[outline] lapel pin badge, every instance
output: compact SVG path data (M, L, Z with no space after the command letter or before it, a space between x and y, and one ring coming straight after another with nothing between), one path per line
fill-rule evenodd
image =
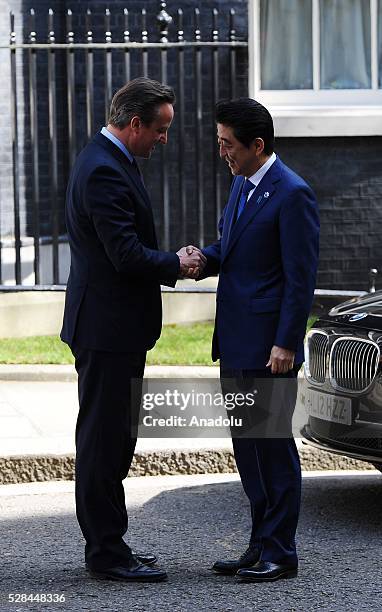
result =
M263 197L266 198L270 197L269 196L269 192L265 192Z

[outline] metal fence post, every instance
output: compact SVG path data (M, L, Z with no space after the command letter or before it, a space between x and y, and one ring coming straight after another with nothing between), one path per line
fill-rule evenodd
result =
M29 93L30 115L31 145L31 150L33 178L33 190L32 203L33 209L32 213L33 223L34 253L34 266L35 284L40 284L40 239L39 214L40 210L39 167L39 145L38 122L37 99L38 90L37 89L37 61L36 50L34 46L36 42L35 19L35 12L31 8L30 15L30 30L29 39L30 43L29 56Z
M216 135L216 131L214 128L213 133L212 145L213 157L213 190L215 211L216 231L218 233L218 225L221 215L221 200L220 177L220 166L217 157L218 157L216 144L217 140ZM213 120L215 115L215 108L219 98L219 47L215 45L212 49L212 114ZM213 20L212 41L218 44L219 38L218 19L219 15L218 11L215 7L213 10Z
M178 85L177 98L178 130L178 169L179 197L181 216L181 241L182 245L186 245L187 233L187 206L185 180L185 155L184 150L185 128L185 108L184 69L184 47L181 46L184 41L183 20L183 11L179 7L178 12L178 43L180 44L178 51L178 64L177 81Z
M202 96L202 52L201 47L197 44L195 47L194 57L195 65L195 122L196 154L196 180L198 211L198 246L203 247L205 239L204 230L204 196L203 173L203 128L202 121L203 117ZM200 11L196 7L194 12L195 26L194 34L196 43L201 42L200 17Z
M231 98L236 98L236 85L235 81L236 73L236 50L233 45L230 49L230 86ZM230 26L229 39L232 44L236 41L235 18L235 11L232 7L230 10Z
M18 124L17 91L16 47L15 18L13 13L10 13L11 32L10 37L11 84L11 112L12 134L13 181L14 213L14 234L15 256L15 276L16 284L21 284L21 249L20 226L20 192L19 188L20 178L19 155Z
M141 38L143 46L142 51L142 74L144 77L148 77L148 50L147 46L148 40L148 35L146 19L146 10L144 7L141 12L142 24L142 29Z
M76 154L75 122L75 101L74 97L75 87L75 56L73 47L74 39L74 33L72 29L72 11L68 8L66 19L67 34L66 37L68 45L66 61L67 73L67 96L68 118L69 157L69 162L70 168L73 166Z
M124 31L123 35L124 39L124 42L127 46L130 41L129 22L129 12L126 7L124 10ZM125 59L124 65L125 75L125 79L124 77L125 82L130 81L130 50L128 46L124 49Z
M90 9L87 9L86 14L86 23L87 35L86 39L87 43L87 48L85 48L86 58L86 103L87 125L87 136L89 140L92 136L94 131L94 59L92 46L93 38L91 19L91 13Z
M105 125L107 125L108 121L110 105L112 97L112 48L107 46L105 49L105 113ZM105 15L105 42L108 46L112 41L112 37L110 21L110 10L106 8Z
M170 245L170 202L169 185L168 168L165 149L161 146L161 179L163 206L164 241L164 248L169 251ZM160 5L161 10L157 16L157 20L159 24L160 32L160 42L163 45L160 50L161 64L160 74L162 83L167 84L167 53L168 33L168 27L172 21L172 17L166 12L166 2L162 1Z
M58 245L59 235L58 204L58 169L57 146L57 116L56 93L56 61L55 48L48 48L48 95L49 117L49 155L51 186L50 199L51 197L51 216L52 238L52 254L53 276L53 284L59 284L59 249ZM54 22L54 13L52 9L49 9L48 20L48 41L49 45L54 45L55 41Z

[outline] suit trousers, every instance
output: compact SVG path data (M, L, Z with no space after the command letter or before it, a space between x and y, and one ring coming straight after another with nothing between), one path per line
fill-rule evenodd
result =
M138 419L141 399L142 381L145 365L146 353L130 353L97 351L74 347L72 351L75 358L75 365L78 375L79 411L76 428L76 484L75 489L77 518L86 542L85 551L85 561L92 570L102 570L131 560L131 548L124 542L123 537L127 530L128 520L122 481L126 478L132 461L136 443L135 428Z
M250 545L261 547L261 560L284 564L298 564L295 537L298 520L301 495L301 470L298 452L292 433L291 423L297 395L297 378L298 366L284 375L272 374L270 370L234 370L224 366L224 361L221 365L221 381L223 394L255 391L256 403L250 406L240 407L235 416L244 418L244 430L231 429L234 454L243 487L251 506L252 526Z

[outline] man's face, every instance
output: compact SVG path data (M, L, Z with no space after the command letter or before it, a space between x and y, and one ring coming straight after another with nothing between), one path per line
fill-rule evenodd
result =
M259 149L259 141L263 144L262 139L256 139L248 148L235 138L232 128L218 123L217 126L217 133L220 157L227 162L233 175L242 175L248 177L252 176L261 166L260 158L261 152ZM260 149L262 149L261 144Z
M168 103L164 103L159 108L159 112L155 120L149 125L144 125L139 119L135 132L135 141L134 154L139 157L150 158L155 148L158 143L165 144L167 143L167 133L172 121L174 114L173 106Z

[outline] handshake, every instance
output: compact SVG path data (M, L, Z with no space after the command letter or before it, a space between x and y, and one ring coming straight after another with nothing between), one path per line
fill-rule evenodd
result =
M179 278L186 278L197 279L205 267L207 260L206 258L200 250L200 249L192 245L190 245L181 248L177 253L180 261L180 267Z

